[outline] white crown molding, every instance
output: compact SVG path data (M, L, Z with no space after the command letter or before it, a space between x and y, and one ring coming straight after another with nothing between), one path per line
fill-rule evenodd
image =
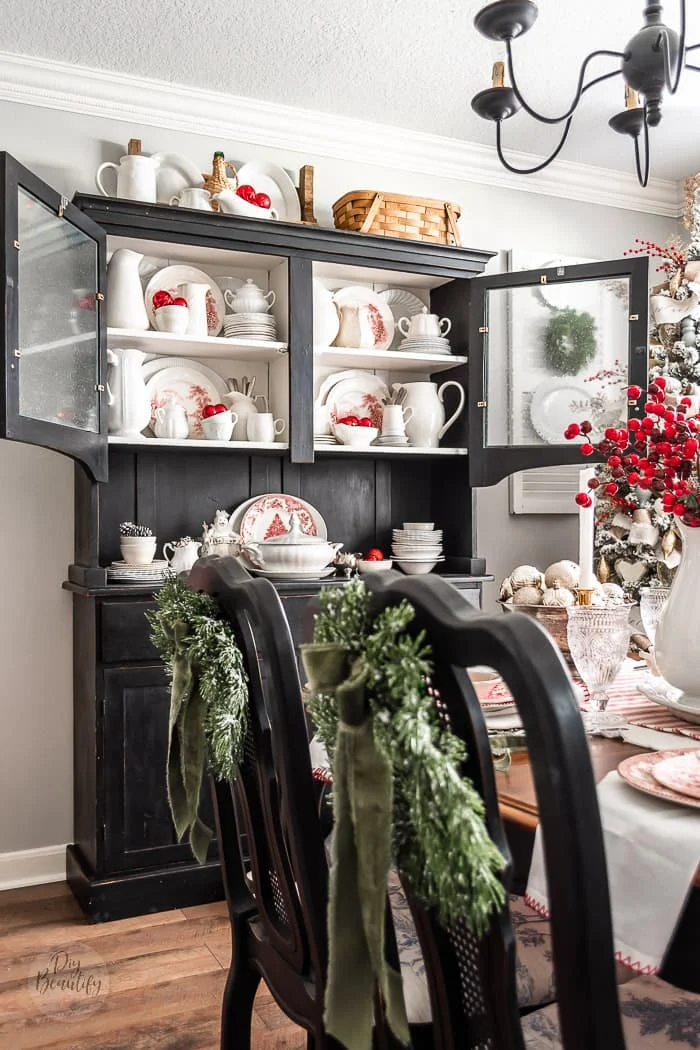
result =
M63 881L66 877L66 845L51 846L0 854L0 892L9 889Z
M0 52L0 100L78 113L135 124L176 130L318 156L411 171L433 176L677 218L681 213L681 185L671 180L651 179L646 191L640 188L635 177L625 172L562 161L535 176L512 175L500 165L493 147L446 137L191 87L20 55ZM512 153L513 163L526 167L541 160L533 155Z

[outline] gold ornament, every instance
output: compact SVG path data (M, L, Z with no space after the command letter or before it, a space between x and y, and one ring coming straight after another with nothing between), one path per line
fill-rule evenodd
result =
M610 580L611 574L611 569L605 557L600 556L597 573L598 578L603 585Z
M677 537L675 530L672 525L663 535L661 541L661 547L664 554L667 555L673 552L676 545Z

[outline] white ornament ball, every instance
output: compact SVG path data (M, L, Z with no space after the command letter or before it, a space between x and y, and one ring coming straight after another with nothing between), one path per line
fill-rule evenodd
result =
M541 587L542 581L542 574L536 567L529 565L522 565L513 570L510 576L511 585L513 592L517 592L520 588L529 587Z
M568 587L559 586L555 585L546 589L543 594L543 605L550 607L566 607L574 605L576 600L575 596Z
M545 571L545 584L546 588L553 588L557 583L563 588L570 589L574 589L579 586L580 576L580 569L578 564L569 560L561 560L550 565Z
M513 591L510 577L508 576L502 581L499 594L499 601L506 601L512 597Z
M513 605L542 605L543 601L543 597L542 590L537 586L528 585L517 588L513 596Z
M596 588L592 597L592 605L599 607L615 607L625 605L625 595L623 590L618 584L612 583L605 583Z

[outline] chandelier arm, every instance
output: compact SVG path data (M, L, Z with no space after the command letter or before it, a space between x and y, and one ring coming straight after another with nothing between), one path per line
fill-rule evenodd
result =
M676 94L685 62L686 14L686 0L680 0L680 20L679 47L673 75L670 68L668 38L665 34L663 40L664 73L667 92L672 95Z
M700 72L700 66L697 66L686 63L685 68L693 71Z
M587 85L583 83L588 65L596 57L612 57L622 59L624 56L622 52L607 50L598 50L590 53L581 65L576 92L572 104L564 114L556 117L547 117L534 110L524 99L517 85L513 64L511 41L506 39L506 50L509 75L513 91L521 106L528 114L539 122L552 125L561 123L569 119L573 114L585 90L594 83L598 82L599 78ZM621 72L621 70L616 70L611 76Z
M497 154L502 165L511 173L527 175L537 173L552 163L561 151L567 140L573 117L571 114L566 121L561 140L551 155L539 164L530 168L517 168L509 163L502 152L501 131L502 120L496 121L496 142Z
M685 48L686 53L694 51L700 49L700 43L697 44L689 46Z
M650 169L649 134L647 118L646 105L644 107L644 120L643 124L644 142L644 171L642 175L639 139L637 135L634 140L636 173L640 184L642 188L646 188L648 184Z

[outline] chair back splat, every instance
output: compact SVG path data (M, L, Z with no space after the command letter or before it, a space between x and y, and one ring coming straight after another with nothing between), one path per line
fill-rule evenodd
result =
M296 659L287 621L276 591L267 580L253 580L233 558L202 558L191 572L187 585L215 597L233 629L249 676L249 722L242 763L235 782L214 784L215 809L225 888L233 926L235 952L240 955L239 966L254 966L288 1015L310 1029L321 1023L327 961L326 938L327 867L309 756L308 739ZM232 1033L237 1049L246 1043L241 1030Z
M510 862L499 812L494 773L484 718L465 668L486 664L500 673L515 699L526 733L544 839L558 999L564 1050L624 1050L616 983L607 876L595 784L588 746L572 685L558 650L540 626L528 617L483 615L470 607L455 589L435 575L407 577L393 572L367 575L366 582L378 610L408 599L417 613L411 629L425 631L434 659L433 684L438 694L438 711L469 749L466 770L485 802L487 825L493 839ZM479 943L462 923L444 930L418 902L410 900L426 963L432 1003L435 1045L448 1050L521 1050L523 1043L517 1016L513 937L506 907L492 922L490 933ZM507 888L510 876L510 864L504 873Z

